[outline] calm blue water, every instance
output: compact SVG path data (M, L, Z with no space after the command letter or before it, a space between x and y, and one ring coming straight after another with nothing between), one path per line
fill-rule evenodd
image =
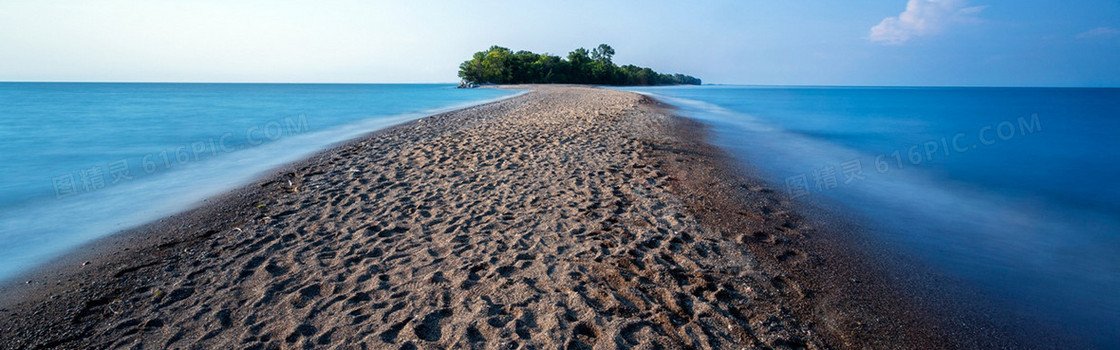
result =
M439 112L513 95L516 91L489 89L456 89L450 85L204 84L28 83L0 83L0 242L0 279L6 278L90 240L180 211L202 200L248 182L269 169L301 159L331 145L385 127Z
M1062 331L1109 349L1120 345L1120 192L1120 89L970 88L880 88L703 86L628 89L653 94L682 108L682 113L713 126L715 142L760 171L777 187L796 199L833 205L866 220L875 238L932 267L935 271L980 292L1017 317L1028 317L1068 326Z

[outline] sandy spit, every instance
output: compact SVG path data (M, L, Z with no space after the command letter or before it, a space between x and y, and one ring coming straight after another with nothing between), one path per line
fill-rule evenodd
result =
M194 209L90 245L3 288L0 303L0 348L208 348L243 349L338 348L409 349L468 348L490 349L741 348L935 348L949 346L936 330L937 325L874 273L873 262L814 243L813 237L828 234L801 219L777 191L730 168L723 153L704 143L704 128L650 98L622 91L571 86L529 86L535 91L515 98L433 116L357 139L291 166Z

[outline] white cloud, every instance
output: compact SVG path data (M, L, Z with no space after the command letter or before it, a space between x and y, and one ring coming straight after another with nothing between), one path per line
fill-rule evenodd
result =
M985 6L977 6L967 7L964 0L909 0L905 10L898 16L885 18L877 25L871 28L869 40L886 45L902 45L913 37L939 33L947 22L976 21L974 16L987 7Z
M1120 29L1113 28L1107 27L1099 27L1076 35L1076 39L1084 39L1098 37L1109 37L1113 36L1120 35Z

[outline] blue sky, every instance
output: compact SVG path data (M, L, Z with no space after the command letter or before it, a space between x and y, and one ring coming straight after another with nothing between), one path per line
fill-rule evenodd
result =
M618 51L614 61L649 66L659 71L693 74L711 83L822 85L1120 86L1120 1L1083 0L1066 2L1030 0L1008 1L957 0L789 1L620 2L586 1L511 2L479 0L466 2L286 1L215 1L34 0L0 2L0 81L354 82L455 82L458 63L492 44L562 55L576 47L609 43Z

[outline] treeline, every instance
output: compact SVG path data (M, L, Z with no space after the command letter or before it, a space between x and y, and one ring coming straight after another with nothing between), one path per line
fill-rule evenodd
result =
M488 50L475 53L471 59L460 64L458 76L467 82L476 83L505 84L532 83L560 83L614 85L669 85L682 84L701 85L701 79L683 74L661 74L649 68L630 65L617 66L611 60L616 51L607 44L602 44L589 52L582 47L569 53L566 59L548 54L539 54L527 51L514 52L507 48L492 45Z

